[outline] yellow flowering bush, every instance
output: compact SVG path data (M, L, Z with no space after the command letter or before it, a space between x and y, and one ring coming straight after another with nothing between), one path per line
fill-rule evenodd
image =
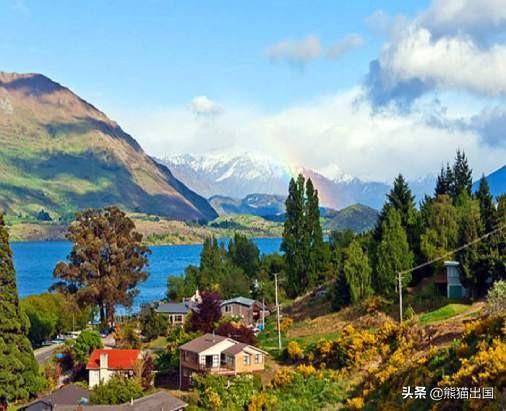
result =
M293 324L293 319L289 317L285 317L281 320L280 325L280 329L282 333L286 333L288 330Z
M294 371L289 368L285 367L284 367L277 369L273 377L272 381L272 385L275 387L281 387L285 386L289 384L293 381L294 375Z
M277 398L273 395L267 392L260 392L253 395L253 396L249 405L248 406L248 411L267 411L276 409L277 402Z
M310 365L300 364L302 365L297 366L295 370L295 371L299 373L305 378L307 378L312 375L316 375L317 373L317 371L314 366Z
M294 362L298 362L304 358L304 354L303 350L300 346L296 341L290 341L287 345L287 352L286 350L289 359Z

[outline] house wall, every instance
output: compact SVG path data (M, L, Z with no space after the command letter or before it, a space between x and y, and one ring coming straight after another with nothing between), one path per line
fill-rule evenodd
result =
M245 373L264 370L265 357L263 353L259 352L250 353L243 351L235 355L235 371L238 373ZM246 355L249 356L249 365L244 364L244 358ZM259 356L259 361L257 364L255 356L258 354Z
M89 388L92 388L100 384L100 380L101 382L106 383L110 380L113 375L117 374L121 374L128 375L128 371L119 371L107 369L101 369L99 370L89 370Z
M235 303L232 303L221 306L222 315L235 316L241 317L247 325L252 324L253 320L253 311L252 307L247 307L241 304Z

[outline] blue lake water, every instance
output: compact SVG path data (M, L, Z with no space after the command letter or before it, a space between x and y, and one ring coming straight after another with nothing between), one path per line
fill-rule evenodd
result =
M14 256L14 264L16 269L18 290L21 297L45 292L54 281L52 274L55 266L59 261L64 261L71 250L71 243L66 241L44 242L12 242L11 246ZM166 284L168 275L181 275L190 263L198 266L202 245L184 245L168 246L152 246L148 269L149 275L148 280L139 286L140 292L136 300L135 305L163 298L166 292ZM262 238L254 240L262 253L267 254L279 251L281 239L275 238Z

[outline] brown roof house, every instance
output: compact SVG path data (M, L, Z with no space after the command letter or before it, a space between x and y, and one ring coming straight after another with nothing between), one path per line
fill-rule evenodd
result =
M179 347L180 353L180 386L186 388L192 384L192 375L196 373L208 373L220 375L227 375L231 376L243 373L248 373L258 371L262 371L264 367L266 352L256 347L236 341L230 338L212 334L205 334Z
M222 315L226 315L234 317L239 317L244 324L248 326L255 326L262 322L262 317L267 317L270 313L262 303L252 299L244 297L236 297L234 298L222 301L221 308Z

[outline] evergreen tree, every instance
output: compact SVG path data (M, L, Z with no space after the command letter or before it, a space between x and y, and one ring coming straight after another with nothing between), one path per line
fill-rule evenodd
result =
M298 296L304 291L308 284L306 267L307 259L307 243L305 230L304 217L305 204L304 197L304 177L299 175L296 182L292 177L289 184L289 192L285 203L286 207L286 219L284 225L283 238L281 246L287 266L286 270L287 278L287 295L292 298Z
M448 163L445 169L442 165L440 173L437 178L436 182L435 193L434 192L435 197L442 195L449 195L451 190L451 186L453 178L452 175L452 171Z
M34 356L31 344L26 336L27 330L27 321L20 311L15 272L12 257L12 253L8 240L8 233L5 227L2 215L0 215L0 383L0 409L6 409L8 403L21 399L25 400L34 395L42 388L43 382L38 372L38 365Z
M235 233L228 246L228 257L231 259L232 263L241 268L247 276L250 279L254 278L258 272L260 261L259 257L260 253L258 248L254 242L243 235Z
M471 196L472 192L472 171L469 166L467 159L463 151L457 150L457 152L452 172L451 179L452 182L450 191L453 199L456 201L459 195L464 192Z
M376 291L387 296L393 296L396 292L398 283L397 278L397 273L412 267L414 260L413 254L409 247L406 233L402 225L401 216L399 212L392 208L388 212L385 220L382 226L382 233L381 240L378 246L377 253L378 265L375 280L375 285ZM410 274L403 276L403 286L407 285L411 279Z
M351 291L348 282L344 273L344 269L340 269L337 275L332 292L332 301L331 299L332 308L336 311L350 304L351 302Z
M471 288L473 298L482 295L486 289L486 281L489 273L479 269L480 248L480 244L473 244L458 252L456 258L460 265L461 277L464 286ZM465 190L459 196L457 200L457 207L459 222L457 247L460 247L475 240L480 236L481 230L481 224L479 204L476 200L472 200Z
M370 295L372 291L371 286L371 275L372 269L369 263L368 256L364 252L358 240L353 240L349 247L345 250L345 258L343 270L344 274L344 279L349 287L344 286L344 294L340 296L345 302L347 298L347 290L348 288L351 302L355 303Z
M479 187L475 195L477 200L479 201L480 214L483 228L485 232L489 232L493 230L496 225L496 211L494 205L493 199L488 182L484 175L483 175L479 183Z

